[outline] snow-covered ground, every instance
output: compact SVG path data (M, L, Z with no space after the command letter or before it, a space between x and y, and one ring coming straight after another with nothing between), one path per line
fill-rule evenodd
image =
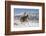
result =
M14 25L15 28L19 28L30 27L38 27L39 25L39 23L35 21L33 22L28 20L28 22L20 22L20 20L15 20Z
M24 17L24 13L18 13L20 14L16 14L14 17L14 27L16 28L20 28L24 27L22 28L27 27L38 27L39 25L39 21L38 23L39 19L39 15L36 13L29 13L31 14L27 13L25 15L29 14L28 15L28 19L29 17L28 22L21 22L20 19L23 15Z

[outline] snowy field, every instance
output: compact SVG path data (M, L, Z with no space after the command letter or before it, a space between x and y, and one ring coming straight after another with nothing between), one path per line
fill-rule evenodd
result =
M15 20L14 23L14 27L16 28L20 28L31 27L39 27L39 23L35 20L36 21L29 21L28 19L28 22L22 22L19 20Z

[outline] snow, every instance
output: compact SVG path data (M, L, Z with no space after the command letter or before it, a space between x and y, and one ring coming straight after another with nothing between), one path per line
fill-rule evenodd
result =
M17 16L17 18L17 19L13 18L15 19L14 22L14 27L19 28L21 28L24 27L22 28L27 27L38 27L39 25L38 20L37 19L33 18L35 17L35 14L37 18L38 13L37 16L35 13L34 16L31 12L31 14L27 13L26 14L28 14L30 19L29 18L28 22L21 22L19 18L20 18L20 17L18 18L18 16L22 16L21 17L24 15L24 11L23 13L16 14L15 16ZM32 21L31 19L33 17ZM29 16L33 16L31 17ZM33 20L35 19L35 21ZM37 20L37 21L36 22L36 20Z
M30 27L38 27L39 25L39 23L30 21L26 22L20 22L20 20L16 20L14 26L14 27L19 28Z

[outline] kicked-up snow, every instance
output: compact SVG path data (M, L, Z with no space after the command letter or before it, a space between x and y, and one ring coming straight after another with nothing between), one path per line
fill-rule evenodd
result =
M14 23L14 27L16 28L20 28L29 27L38 27L39 25L39 23L35 21L33 22L28 20L27 22L21 22L20 20L16 20Z

